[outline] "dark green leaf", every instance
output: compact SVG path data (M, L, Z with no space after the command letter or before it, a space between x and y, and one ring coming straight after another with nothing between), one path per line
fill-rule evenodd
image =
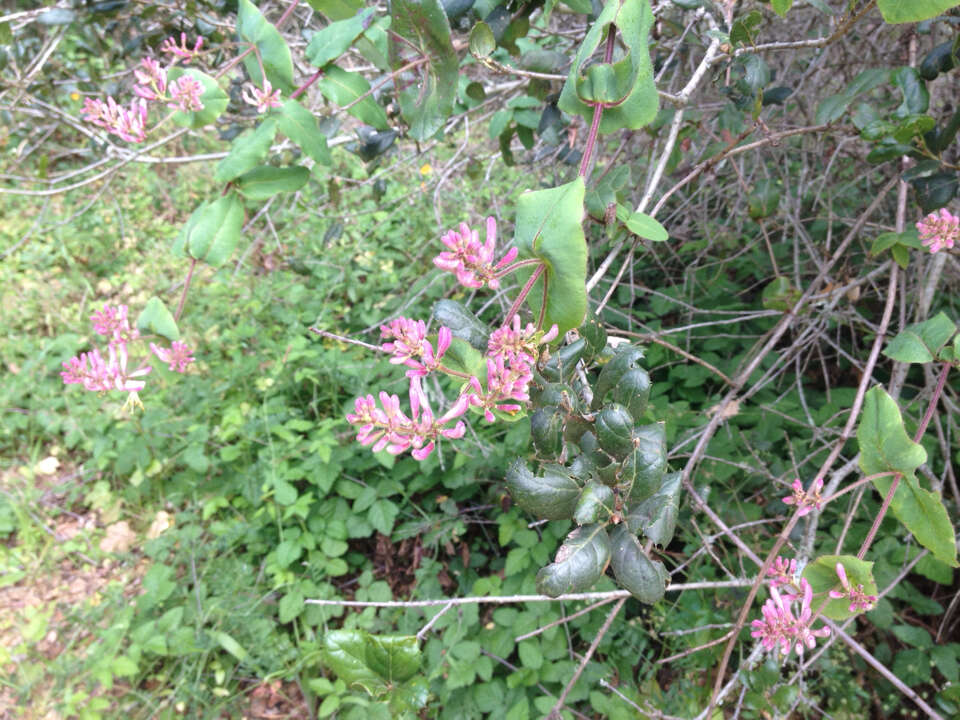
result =
M508 490L518 506L539 518L554 520L567 519L571 517L580 495L581 486L562 466L550 465L545 466L543 477L536 477L530 472L523 460L518 459L509 468L505 477Z
M651 496L661 487L667 466L666 432L664 423L654 423L634 428L632 435L632 443L634 447L624 463L622 472L626 495L633 501L641 501Z
M311 158L318 164L328 165L332 163L326 137L320 130L314 115L295 100L286 100L279 111L279 131L296 144Z
M763 17L759 10L751 10L748 14L735 20L732 25L730 31L730 42L735 45L740 45L753 44L756 30L762 22Z
M586 341L581 338L568 345L562 346L552 354L542 369L543 377L552 382L565 382L570 379L579 361L586 350ZM563 332L558 337L563 338Z
M601 448L615 458L622 460L635 448L632 436L634 420L625 407L617 404L608 404L597 414L595 422L595 433Z
M951 39L932 48L924 58L919 68L919 75L926 80L934 80L939 74L952 70L960 60L958 56L955 41Z
M533 72L548 73L558 73L566 67L567 63L567 56L563 53L557 51L540 48L536 48L524 53L519 62L520 67Z
M587 346L586 350L588 357L594 357L603 351L606 346L607 338L607 334L602 322L594 314L588 314L583 323L578 329L580 335L585 341Z
M583 178L554 188L524 193L518 200L515 233L515 243L519 250L519 258L539 258L544 264L548 290L544 329L558 324L560 336L582 323L587 310L586 283L586 267L587 249L582 225L584 189ZM541 282L526 297L535 317L539 316L542 303ZM533 270L520 271L521 283L529 278Z
M923 363L932 362L937 356L941 348L945 346L956 331L956 325L941 311L934 317L922 323L910 325L893 338L884 350L883 354L899 362L910 363Z
M219 86L214 78L194 68L173 67L168 72L168 79L170 84L185 74L192 77L202 85L203 89L200 99L203 106L201 110L194 112L186 112L179 110L173 113L173 121L180 126L198 129L214 122L226 109L229 103L229 98Z
M486 325L460 303L446 299L441 299L434 305L433 315L439 324L450 329L454 337L461 338L480 351L486 351L490 332Z
M839 563L843 565L849 583L854 587L861 584L866 595L878 596L878 590L872 571L874 563L858 559L854 556L844 555L820 556L804 568L802 575L809 582L814 594L825 594L831 590L844 591L836 571L836 565ZM851 613L849 609L850 600L841 598L830 598L822 611L826 617L835 620L844 620L860 613Z
M570 533L556 554L555 562L541 569L536 575L536 585L539 592L551 597L589 590L602 576L610 560L610 541L603 525L583 525Z
M321 654L321 663L331 670L350 687L361 687L374 697L379 697L388 690L386 681L367 664L367 632L360 630L331 630L325 634Z
M630 345L620 345L616 351L615 357L603 366L594 388L594 397L592 405L593 410L599 409L605 399L607 394L629 370L640 368L639 362L644 356L643 349Z
M901 67L893 72L892 77L894 84L899 87L903 95L903 101L895 113L896 117L906 117L910 115L926 113L929 105L929 93L924 82L915 68L911 67Z
M269 166L264 166L253 170L238 178L235 182L236 189L247 198L253 200L264 200L278 193L295 191L301 188L309 179L310 173L306 168L297 166L280 168Z
M662 563L650 560L644 552L636 536L621 524L612 529L611 540L612 550L610 563L618 582L641 602L652 604L663 598L668 580L668 575Z
M674 472L664 476L659 489L656 493L629 511L625 518L625 522L630 532L637 534L642 532L655 543L664 547L669 544L674 534L679 511L679 501L681 486L682 473Z
M613 490L608 486L596 481L590 481L585 485L575 508L573 516L574 521L581 525L599 522L605 522L613 514L615 502Z
M563 426L566 414L559 408L554 406L548 406L537 409L531 416L531 439L538 455L542 458L554 459L559 456L563 448Z
M281 89L285 95L294 89L294 71L290 52L285 41L275 26L267 21L258 9L248 0L238 0L238 8L237 33L241 39L256 46L260 56L260 62L254 53L250 53L244 60L245 68L256 86L263 87L263 80L260 69L261 60L267 77L273 87Z
M350 18L333 22L313 35L306 49L306 57L314 66L323 67L343 54L366 29L372 21L374 8L367 8Z
M917 201L923 213L928 214L949 204L957 194L958 188L958 177L956 172L943 171L926 177L916 178L911 182L916 194Z
M642 416L647 408L652 386L648 373L639 367L629 370L621 376L610 395L612 402L617 403L625 407L632 417L636 419Z
M368 92L370 88L368 81L360 74L344 70L334 65L327 67L322 77L318 80L317 85L323 95L329 100L339 106L351 105L348 112L362 122L380 130L388 130L389 122L385 111Z
M757 181L748 197L748 211L751 218L755 220L768 217L776 212L779 206L781 193L777 181L770 179L764 178Z
M262 163L268 152L275 137L278 122L276 118L268 117L251 133L242 135L232 142L230 152L217 165L214 177L215 182L224 183L231 181Z
M136 323L137 328L142 332L159 335L173 342L179 340L180 335L174 318L161 299L155 296L148 301L138 317Z

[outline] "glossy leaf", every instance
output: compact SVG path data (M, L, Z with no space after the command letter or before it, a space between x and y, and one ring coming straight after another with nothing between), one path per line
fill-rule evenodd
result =
M523 193L518 200L515 233L515 241L521 259L536 258L544 262L548 292L544 328L558 324L560 336L581 324L587 310L586 279L587 248L582 227L584 188L583 179L578 177L575 181L554 188ZM541 283L531 290L527 299L535 318L539 316L542 302ZM522 282L529 278L533 271L525 269L519 272Z
M639 368L639 362L644 356L643 350L635 346L629 345L619 345L613 358L604 365L594 387L594 398L592 404L592 409L596 410L600 408L608 393L628 371Z
M389 684L394 685L407 681L419 672L420 666L420 651L416 636L386 636L365 634L364 640L365 648L365 664Z
M611 547L609 538L603 526L598 524L580 526L568 535L556 554L555 561L538 572L536 578L536 585L538 592L553 597L568 593L582 592L590 589L602 576L610 560Z
M600 15L590 28L579 49L558 102L559 108L567 113L582 116L589 124L593 115L592 100L618 103L604 110L600 125L600 133L609 133L623 128L638 129L652 122L658 111L659 99L653 79L653 71L648 48L648 35L653 19L649 0L607 0ZM612 63L590 62L598 49L606 43L608 30L612 25L616 26L619 41L626 47L626 52Z
M548 406L537 409L531 416L531 437L535 450L540 457L549 459L558 458L563 448L563 428L565 413L556 406Z
M238 0L237 13L237 33L241 40L252 43L257 47L267 78L274 88L279 88L284 94L292 92L294 88L294 69L289 48L277 28L265 19L261 12L248 0ZM250 53L244 60L244 65L250 77L258 87L263 87L263 80L258 59L254 53Z
M666 229L653 217L644 213L634 212L622 205L618 204L616 210L617 219L625 225L630 232L642 238L657 242L663 242L669 239L669 235Z
M306 155L313 159L317 164L328 165L332 162L326 136L320 130L315 116L295 100L286 100L279 111L279 131L300 147Z
M585 485L575 508L573 516L574 521L581 525L599 522L604 522L613 514L615 502L613 490L608 486L596 481L590 481Z
M366 8L361 12L349 18L333 22L315 33L306 48L306 57L314 66L323 67L347 51L358 37L365 31L372 21L374 8Z
M452 44L449 22L439 0L393 0L390 4L391 16L390 59L395 70L409 61L402 51L412 45L426 62L413 71L418 74L418 81L399 91L399 102L403 116L410 127L410 136L417 141L428 140L440 130L451 113L458 83L459 60Z
M277 118L267 117L252 133L241 135L233 141L229 153L217 165L214 176L214 180L219 183L225 183L231 181L261 164L266 157L275 137L278 123Z
M910 182L916 193L917 201L923 213L928 214L949 204L958 193L958 177L956 172L950 171L942 171L926 177L916 178Z
M891 77L895 85L900 88L903 95L903 100L900 106L895 112L895 117L902 118L912 115L925 113L929 105L929 93L924 82L916 68L910 67L901 67L893 72Z
M656 544L666 547L672 539L676 528L679 509L682 473L674 472L664 476L659 489L655 494L642 502L630 511L624 519L629 530L636 534L643 533Z
M592 358L601 353L606 346L607 340L607 333L601 320L596 315L588 314L584 321L578 329L579 334L586 343L586 347L587 355Z
M180 335L175 319L162 300L155 296L149 299L137 319L136 326L141 332L159 335L173 342L179 339Z
M341 630L328 631L325 636L320 661L350 687L361 687L374 697L380 697L397 685L409 679L418 672L420 664L420 652L415 636L374 636L362 630Z
M568 345L562 346L551 354L547 362L542 369L543 376L551 382L565 382L571 378L578 362L584 355L587 349L586 341L581 338ZM558 337L563 338L563 332Z
M595 421L595 433L601 448L615 458L622 460L635 448L632 435L634 420L625 407L617 404L608 404L597 415Z
M883 352L883 354L899 362L910 363L923 363L932 362L937 356L941 348L945 346L957 331L956 325L941 311L934 317L924 322L910 325L891 340Z
M536 477L530 471L523 460L517 459L506 472L506 484L511 496L519 507L539 518L550 520L567 519L571 517L581 493L581 486L562 466L550 465L545 466L542 477Z
M490 56L496 48L496 40L490 27L487 23L480 21L473 26L469 38L469 49L472 55L480 61Z
M454 337L461 338L480 351L486 351L490 332L486 325L482 322L462 304L453 300L443 299L434 304L433 315L439 324L450 329Z
M878 596L878 590L872 571L874 563L862 560L850 555L830 555L819 557L807 565L801 575L809 582L814 594L826 594L831 590L844 591L836 570L836 564L842 564L850 586L862 585L865 595ZM823 610L825 616L834 620L844 620L860 613L849 612L849 600L841 598L829 598Z
M619 583L641 602L652 604L663 598L669 577L663 564L658 561L651 561L644 552L636 536L621 524L611 531L611 567Z
M623 468L624 481L626 485L626 493L632 501L643 500L655 493L660 488L667 466L666 432L664 423L654 423L635 428L632 433L633 451L628 455Z
M932 18L959 4L956 0L878 0L877 5L885 21L890 24L918 22Z
M263 166L255 169L239 177L235 182L236 189L247 198L253 200L264 200L278 193L298 190L306 183L310 175L307 169L299 166L279 168L270 166Z
M919 68L919 75L926 80L934 80L940 73L949 72L960 62L955 40L951 39L934 47L925 56Z
M203 89L200 98L203 108L195 112L187 112L179 110L173 113L173 121L180 126L198 129L214 122L226 109L229 103L229 98L219 86L214 78L194 68L173 67L168 72L168 79L171 84L183 75L187 75L198 81Z
M360 74L344 70L332 64L325 70L324 75L317 81L317 87L326 98L335 104L341 106L352 105L347 111L362 122L380 130L388 130L389 122L385 111L369 93L370 87L368 81Z
M645 413L649 400L652 386L650 378L647 372L641 368L633 368L622 375L610 394L610 398L613 402L624 406L633 418L637 419Z
M195 210L183 227L173 248L175 253L182 253L216 267L222 265L232 254L241 236L244 214L243 205L235 193L231 192L215 201L205 203Z

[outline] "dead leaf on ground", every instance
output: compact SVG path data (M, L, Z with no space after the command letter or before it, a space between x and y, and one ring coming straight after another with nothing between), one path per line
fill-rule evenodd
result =
M129 525L126 521L120 521L107 527L106 535L99 545L100 549L105 552L127 552L133 544L136 539L136 535L131 529Z

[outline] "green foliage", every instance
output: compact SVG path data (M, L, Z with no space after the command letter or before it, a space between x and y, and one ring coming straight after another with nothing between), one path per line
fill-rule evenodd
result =
M264 75L274 88L279 88L285 95L294 89L293 61L288 46L276 27L267 21L255 5L249 0L238 0L237 33L242 40L252 44L256 49L256 54L252 53L246 56L244 63L246 70L257 86L263 87ZM261 72L261 61L263 68Z
M862 585L863 594L877 596L878 589L872 573L873 562L861 560L853 556L829 555L816 558L804 568L802 575L810 584L814 594L826 593L831 590L843 591L835 568L838 564L842 565L850 585L856 587ZM823 609L823 615L834 620L845 620L857 614L849 610L849 600L844 598L830 598Z
M207 263L214 267L219 267L231 256L240 240L244 214L243 203L234 192L230 192L214 201L202 204L191 215L183 227L172 249L175 254L182 254Z
M185 75L191 77L199 82L203 88L199 98L202 105L202 110L187 112L180 109L173 113L173 119L178 125L194 129L198 129L211 124L225 111L228 105L228 98L214 78L194 68L186 68L174 67L168 73L168 79L171 83Z
M139 330L153 334L161 335L171 341L176 341L181 337L175 319L161 299L154 295L146 304L137 319L136 326Z
M878 7L885 22L893 24L918 22L932 18L959 4L954 0L878 0Z

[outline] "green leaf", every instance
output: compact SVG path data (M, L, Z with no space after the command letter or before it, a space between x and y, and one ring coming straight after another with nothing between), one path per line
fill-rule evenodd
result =
M371 88L368 82L361 74L344 70L336 66L329 66L317 83L318 88L325 97L336 105L343 106L351 105L348 112L362 122L379 130L388 130L389 122L384 108L378 104L372 96L367 94Z
M771 309L785 312L790 310L800 298L801 294L799 290L793 287L791 281L786 276L778 276L765 287L762 293L761 298L762 304L765 309Z
M461 338L455 336L452 341L443 359L444 366L452 370L476 377L483 383L486 378L486 366L485 357L477 349Z
M892 73L893 83L900 88L903 95L903 101L899 108L895 111L894 116L900 118L925 113L929 105L929 93L924 82L916 68L910 67L900 67Z
M566 417L565 413L555 406L547 406L536 409L531 417L531 437L535 450L540 458L555 459L560 455L563 448L563 434L564 422Z
M597 411L603 403L607 395L628 371L640 368L639 362L644 356L643 350L635 346L625 344L618 347L613 358L603 366L594 388L594 397L591 408Z
M885 21L890 24L918 22L932 18L959 4L956 0L878 0L878 7Z
M326 16L329 20L334 21L349 19L362 9L363 5L362 0L307 0L308 4L315 10Z
M942 311L934 317L922 323L910 325L893 338L882 353L898 362L911 363L923 363L932 362L940 351L956 333L956 325Z
M871 247L870 254L875 256L886 250L891 248L899 243L902 233L888 232L880 235L875 239Z
M267 78L273 87L281 89L285 95L294 89L294 70L289 48L277 28L266 20L259 10L248 0L238 0L238 11L237 32L241 40L254 44L258 50ZM256 53L250 53L244 60L245 69L256 86L263 87L263 79Z
M173 247L174 251L205 262L214 267L219 267L230 257L241 237L244 214L242 202L233 191L215 201L204 203L193 212L182 229Z
M496 41L493 33L490 27L487 23L480 21L475 24L470 33L469 40L469 49L472 55L478 60L482 60L490 56L496 48Z
M558 103L559 108L567 113L581 116L589 123L595 113L590 101L617 102L614 106L605 108L599 128L601 133L609 133L622 128L638 129L652 122L657 114L659 99L654 82L648 47L648 36L653 18L649 0L607 0L603 10L586 35L569 72ZM598 48L606 42L607 33L612 24L616 26L618 38L626 48L626 52L612 63L589 63Z
M278 603L278 618L281 623L287 623L291 622L301 614L305 606L303 592L297 587L284 595Z
M744 16L738 18L733 22L730 32L730 42L735 45L740 45L753 44L756 30L763 20L763 15L757 10L752 10Z
M573 519L580 525L598 522L605 522L614 513L615 500L613 490L609 487L592 479L583 489L574 511Z
M819 557L804 568L802 576L809 582L814 594L825 594L831 590L844 591L836 571L836 565L839 563L843 565L849 583L853 586L862 585L865 595L878 596L878 589L872 573L873 563L847 555L830 555ZM844 620L857 614L849 611L849 599L839 598L829 598L823 610L825 616L834 620Z
M326 136L319 129L316 119L312 113L293 99L285 101L279 111L279 131L296 144L311 158L318 164L328 165L332 162Z
M611 566L618 582L641 602L652 604L663 598L668 580L668 575L662 563L658 561L651 561L644 552L637 538L621 523L611 531Z
M379 697L388 691L387 682L367 664L367 632L360 630L341 630L328 631L325 635L320 659L323 665L334 672L349 687L361 687L374 697Z
M610 560L610 541L603 525L583 525L569 534L556 554L555 562L541 569L536 575L536 584L538 592L555 598L561 594L585 591L592 587L602 576Z
M544 329L557 323L560 335L581 325L587 310L586 279L587 248L582 227L584 188L583 178L554 188L524 193L518 200L515 233L515 241L521 259L535 258L544 261L547 281L547 302ZM539 316L542 300L539 281L526 298L535 316ZM521 282L529 278L533 270L520 270Z
M634 420L626 408L618 404L611 403L607 405L597 413L595 421L594 430L600 446L608 454L619 460L624 459L634 448L632 433L634 424Z
M410 43L418 52L417 57L427 61L414 71L419 74L419 80L399 92L399 102L403 116L410 126L410 136L417 141L427 140L436 134L451 113L458 83L459 62L452 43L449 22L438 0L392 0L390 4L391 14L390 59L395 70L409 61L402 52Z
M519 507L539 518L551 520L567 519L571 517L581 492L581 486L563 467L555 465L545 465L542 477L536 477L527 467L525 461L518 459L508 469L505 479L510 494Z
M667 466L667 453L665 424L661 422L641 426L634 428L631 436L633 449L624 462L621 473L624 492L632 501L642 501L654 494L661 486Z
M663 242L669 239L669 235L666 229L653 217L644 213L634 212L622 205L618 204L616 210L617 219L625 225L629 231L638 236L656 242Z
M245 662L249 656L248 652L233 637L226 633L221 631L210 631L210 634L225 651L241 662Z
M298 190L305 185L310 175L309 170L300 166L279 168L270 166L263 166L250 171L238 178L235 182L236 189L247 198L253 200L264 200L278 193Z
M434 304L433 315L437 322L450 329L454 337L461 338L479 351L486 351L490 332L487 326L461 304L453 300L443 299Z
M792 8L793 0L772 0L772 8L780 17L785 17L788 11Z
M621 376L610 395L612 402L622 404L635 419L643 415L647 408L652 386L650 378L647 372L641 368L635 368L628 371Z
M179 110L173 113L173 121L180 126L198 129L214 122L226 109L229 103L229 98L219 86L214 78L194 68L173 67L168 72L168 80L171 84L183 75L190 76L199 82L203 88L200 98L202 109L195 112L187 112Z
M917 201L923 213L928 214L949 204L958 193L958 177L956 172L942 171L926 177L915 178L911 182L916 194Z
M651 497L645 500L629 512L625 518L625 524L632 533L643 533L656 544L664 547L669 544L674 534L678 516L682 473L674 472L664 476L659 490Z
M142 332L159 335L173 342L179 340L180 335L174 318L161 299L155 296L150 298L137 319L136 326Z
M266 156L274 140L278 123L276 118L268 117L251 133L241 135L232 142L230 152L217 165L214 177L215 182L224 183L231 181L260 164Z
M751 218L755 220L768 217L776 212L779 206L781 193L776 181L766 178L757 181L748 197L748 211Z
M420 650L416 636L394 636L365 634L364 640L365 650L364 656L366 665L391 686L406 682L419 672L421 660Z
M306 49L306 57L313 65L321 68L337 58L349 49L354 42L366 29L371 24L374 8L367 8L352 17L334 22L315 33L311 39Z

